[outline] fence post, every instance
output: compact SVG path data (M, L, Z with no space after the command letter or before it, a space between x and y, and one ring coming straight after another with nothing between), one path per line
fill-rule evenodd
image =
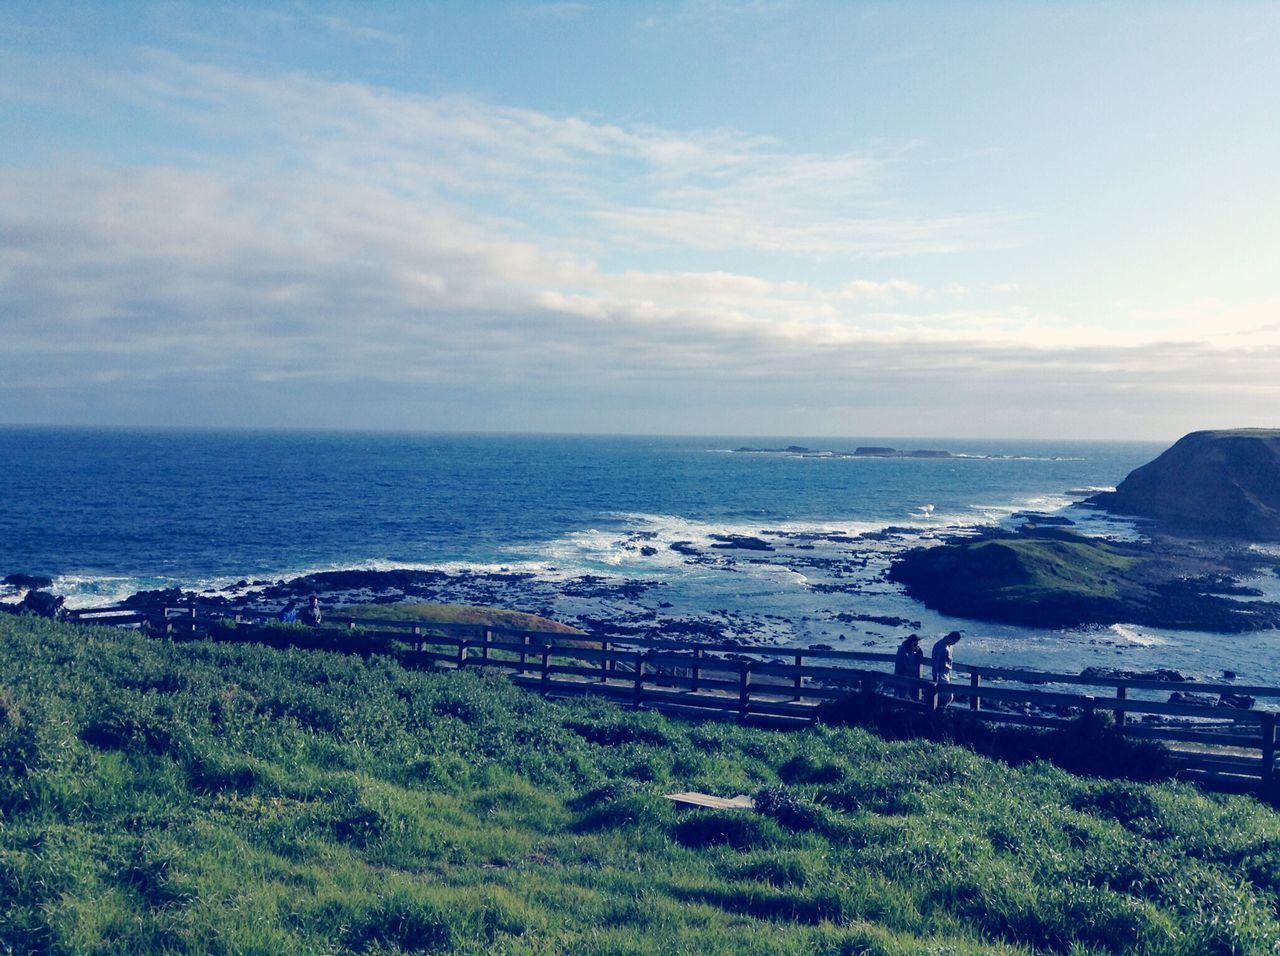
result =
M1127 711L1118 708L1115 712L1115 720L1117 728L1123 731L1127 722ZM1116 689L1116 699L1122 701L1127 699L1127 687L1124 685L1118 685Z
M920 685L916 683L909 688L909 697L911 701L919 703L922 697ZM922 675L923 667L921 662L917 661L914 665L914 679L918 682L923 679Z
M939 700L939 686L937 682L930 682L925 691L925 708L928 713L933 713L938 710Z
M796 654L794 658L794 662L797 669L794 679L794 700L799 701L802 697L803 678L802 673L798 669L802 667L803 661L803 654Z
M970 696L970 710L978 713L981 709L981 700L979 692L981 684L981 674L975 671L971 673L970 681L970 685L974 693Z
M1272 795L1275 781L1276 732L1277 718L1275 713L1271 712L1260 713L1262 762L1261 773L1261 781L1264 794L1269 797Z
M486 662L490 659L491 652L492 632L489 628L485 628L483 634L483 646L482 657Z
M607 656L609 653L609 641L606 639L600 639L600 648L602 653L601 664L600 668L601 672L599 679L599 683L607 683L608 679L610 658Z
M699 647L694 649L694 654L692 672L691 691L696 694L699 690L700 682L701 662L703 658L703 649Z
M741 661L740 667L739 711L738 716L739 721L745 721L749 714L750 706L750 683L751 661Z
M421 639L422 630L420 626L415 625L412 629L413 640L412 645L415 652L421 652L423 648L423 643Z
M545 696L549 693L550 677L550 662L552 647L548 644L544 644L542 651L541 670L541 677L540 677L543 695Z
M1095 716L1096 697L1092 695L1086 695L1083 699L1083 717L1091 719Z
M859 678L859 687L862 694L868 698L876 694L876 683L869 671L861 671Z
M527 661L527 652L529 644L529 634L526 632L522 634L520 656L520 673L524 674L526 669Z
M468 643L464 638L460 638L457 651L457 660L456 665L459 670L466 666L468 654Z
M645 657L644 652L638 651L635 654L635 672L633 698L633 708L638 709L642 706L643 690L643 681L645 662Z

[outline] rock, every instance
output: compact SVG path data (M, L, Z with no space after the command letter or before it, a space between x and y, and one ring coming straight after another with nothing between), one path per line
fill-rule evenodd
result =
M1224 670L1222 674L1223 679L1229 681L1234 681L1237 676L1236 672L1232 670Z
M842 612L835 615L835 619L843 623L848 623L856 621L879 624L890 627L899 627L917 631L922 629L922 622L894 616L884 616L865 614L855 614Z
M16 607L16 612L51 618L56 618L62 615L65 598L46 591L33 589L28 591L24 598Z
M14 573L6 576L0 583L11 587L33 590L45 590L51 588L53 583L52 579L44 576Z
M688 556L696 557L702 554L690 541L681 541L673 541L669 546L670 550Z
M1087 501L1111 512L1154 519L1158 525L1171 531L1258 541L1280 541L1280 429L1243 429L1194 432L1184 437L1157 458L1130 473L1113 492L1097 494Z
M1075 522L1063 516L1026 511L1017 513L1012 516L1013 520L1021 521L1034 526L1073 526Z
M171 588L139 591L131 595L122 602L120 606L138 609L149 609L165 607L175 607L191 601L196 597L195 592L185 592L176 586Z
M1217 706L1219 702L1213 696L1180 691L1176 691L1170 694L1169 703L1210 707Z
M761 539L755 537L743 535L726 535L714 534L710 536L715 542L710 547L720 549L736 549L758 551L775 551L774 547Z
M1094 666L1090 666L1080 671L1080 676L1086 678L1098 678L1096 677L1157 681L1174 682L1183 682L1188 679L1181 672L1171 669L1163 668L1147 671L1134 671Z
M1224 693L1218 698L1216 706L1223 707L1241 709L1252 709L1256 701L1254 697L1243 694L1238 694Z

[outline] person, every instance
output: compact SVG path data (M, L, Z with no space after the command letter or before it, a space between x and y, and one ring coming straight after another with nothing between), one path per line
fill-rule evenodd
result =
M961 631L952 631L937 641L933 646L931 656L933 675L933 679L938 686L937 705L939 709L946 707L953 700L953 695L948 691L943 691L943 684L949 684L952 678L954 645L961 639Z
M913 633L901 642L895 653L894 676L916 680L920 679L920 669L923 659L923 653L919 635ZM918 700L918 692L916 686L900 686L897 692L898 696L911 700Z
M296 622L298 618L298 611L295 600L290 599L285 606L279 613L278 617L281 622L288 623Z
M322 619L322 613L320 605L320 601L317 595L312 595L309 606L303 614L303 618L306 623L314 627L318 627Z

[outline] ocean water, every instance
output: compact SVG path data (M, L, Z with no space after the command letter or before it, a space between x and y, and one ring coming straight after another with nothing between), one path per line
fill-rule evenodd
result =
M1205 677L1236 669L1242 679L1280 683L1280 634L1213 635L1129 627L1047 632L955 620L931 613L883 579L890 560L903 549L967 528L1012 521L1019 510L1060 511L1088 533L1132 536L1133 527L1077 505L1079 489L1109 487L1164 449L1161 444L877 438L679 438L223 431L171 431L2 428L0 440L0 572L48 574L73 607L111 603L138 589L165 586L215 591L242 579L281 579L316 570L404 567L447 570L461 582L455 599L467 598L466 577L503 568L523 573L503 596L507 604L573 621L710 621L728 637L800 646L816 643L889 651L909 629L966 631L961 659L1071 670L1092 664L1120 667L1171 666ZM964 458L866 458L734 451L792 446L839 452L861 445L945 449ZM625 598L565 585L586 580L643 584ZM771 551L718 550L716 535L760 537ZM1261 581L1268 597L1280 598L1280 578ZM891 527L888 535L858 538Z

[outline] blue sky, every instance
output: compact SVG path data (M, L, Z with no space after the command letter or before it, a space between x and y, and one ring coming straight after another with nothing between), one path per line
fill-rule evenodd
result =
M1280 424L1280 189L1280 5L1272 3L818 3L760 2L580 3L9 3L0 8L0 422L723 434L1171 438L1200 427Z

